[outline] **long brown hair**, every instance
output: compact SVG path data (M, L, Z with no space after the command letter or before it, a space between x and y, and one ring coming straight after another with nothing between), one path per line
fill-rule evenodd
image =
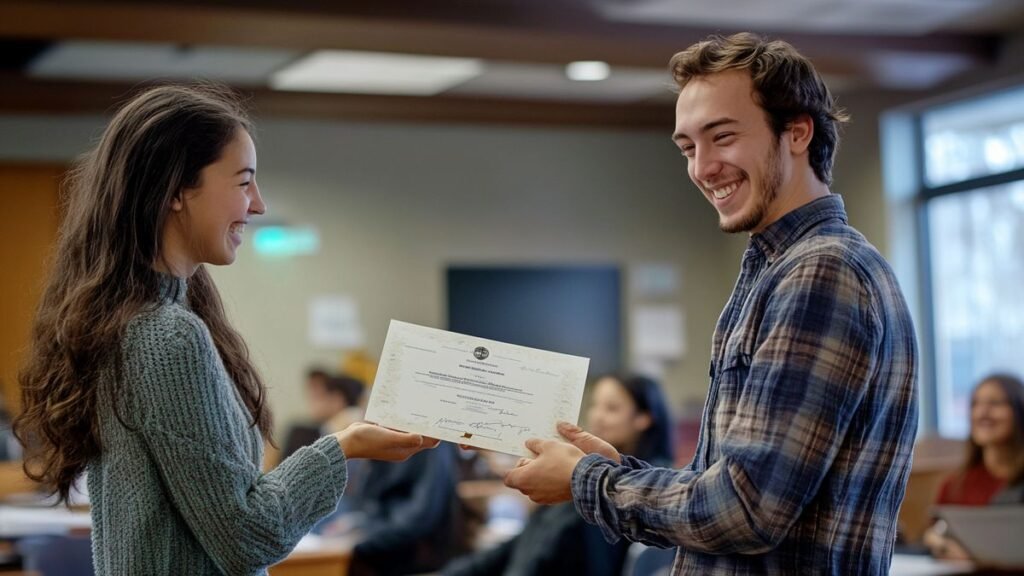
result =
M674 79L681 90L693 79L729 70L743 70L750 73L757 101L764 110L774 133L777 138L801 115L808 114L814 122L814 132L809 148L809 162L817 177L824 184L831 185L833 160L839 144L839 127L848 121L848 115L838 107L828 88L810 61L788 43L780 40L766 40L753 33L738 33L727 37L713 36L695 44L673 56L669 66Z
M1011 442L1014 456L1011 474L1007 482L1007 486L1013 486L1024 481L1024 383L1018 378L1012 375L1003 373L995 373L987 376L979 382L972 392L972 405L974 396L981 387L990 384L994 384L1000 388L1012 410L1014 423L1014 434ZM958 472L956 487L961 491L968 471L975 467L983 465L983 449L974 440L972 433L967 440L967 456L963 468Z
M101 451L97 405L102 380L112 374L115 399L125 380L120 369L120 346L128 321L158 300L161 279L153 264L162 260L161 235L171 202L185 190L199 185L202 168L216 162L239 128L251 132L251 124L237 100L225 89L210 85L153 87L135 96L116 113L96 146L77 161L64 183L67 207L48 279L34 320L28 357L20 376L23 410L14 423L14 432L26 448L25 469L28 476L58 493L64 503L75 480ZM207 326L226 369L260 432L269 438L272 418L265 403L266 389L250 358L246 345L227 320L219 293L207 271L201 265L188 280L188 306Z

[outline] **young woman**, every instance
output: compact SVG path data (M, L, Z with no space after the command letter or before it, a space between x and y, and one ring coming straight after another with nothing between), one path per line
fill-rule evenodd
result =
M664 395L654 380L640 376L621 377L617 376L606 376L597 380L587 413L587 422L591 433L608 442L621 453L630 455L656 466L672 467L673 463L672 438L672 424Z
M622 541L615 545L607 544L597 527L587 524L577 513L572 502L555 506L538 508L530 518L521 534L498 547L455 561L442 571L443 576L493 576L497 575L540 576L555 574L562 576L617 576L622 573L628 542ZM664 397L658 385L651 379L638 376L610 376L599 378L596 382L587 412L587 420L590 432L608 442L620 452L638 457L659 466L672 466L671 423Z
M1024 481L1024 384L1016 377L1004 374L994 374L983 379L973 390L970 415L971 421L967 457L963 468L946 479L940 490L936 505L953 505L984 506L1004 499L1009 503L1020 503L1020 495L1012 496ZM924 542L936 556L948 558L966 558L967 554L957 542L946 534L944 522L940 520L925 532Z
M52 268L35 321L29 358L21 377L24 410L15 424L18 437L27 444L26 471L66 499L77 477L88 470L96 574L257 574L284 557L317 520L334 509L346 485L346 458L402 459L437 442L360 423L300 450L267 475L260 472L264 439L272 430L264 386L245 345L226 318L219 294L203 264L226 265L233 263L247 223L266 209L255 179L257 164L249 120L230 95L213 88L162 86L137 95L115 115L94 149L81 159L68 179L69 201Z

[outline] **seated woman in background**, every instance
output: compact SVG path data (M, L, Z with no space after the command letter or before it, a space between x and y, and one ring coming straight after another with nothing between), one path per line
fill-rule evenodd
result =
M983 379L973 391L971 405L971 425L967 457L964 467L945 480L940 489L935 505L955 505L982 506L995 503L1020 503L1020 488L1024 478L1024 385L1019 378L1005 374L994 374ZM933 554L939 557L953 559L965 559L969 556L958 543L946 534L945 523L940 520L926 531L924 541Z
M623 541L613 546L605 542L598 528L583 521L571 502L555 506L538 508L531 516L522 533L499 546L454 561L442 571L443 576L511 575L616 576L621 573L629 542ZM587 413L590 432L613 445L618 451L635 456L658 466L672 466L671 423L665 399L657 383L648 378L637 376L624 377L604 376L596 382Z

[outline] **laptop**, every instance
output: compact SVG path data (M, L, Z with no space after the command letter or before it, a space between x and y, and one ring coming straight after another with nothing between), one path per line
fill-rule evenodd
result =
M978 565L986 567L1024 569L1024 505L995 505L982 507L968 506L938 506L934 508L935 514L946 521L950 533L967 551Z

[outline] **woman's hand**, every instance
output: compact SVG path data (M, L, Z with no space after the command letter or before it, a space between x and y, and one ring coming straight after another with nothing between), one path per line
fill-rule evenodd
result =
M947 530L944 520L939 520L925 531L923 538L923 542L928 548L934 557L945 560L970 560L970 555L958 542L947 534Z
M406 459L422 450L435 448L439 444L439 440L415 434L396 431L369 423L360 422L354 423L334 435L346 457L350 459L362 458L398 462Z

